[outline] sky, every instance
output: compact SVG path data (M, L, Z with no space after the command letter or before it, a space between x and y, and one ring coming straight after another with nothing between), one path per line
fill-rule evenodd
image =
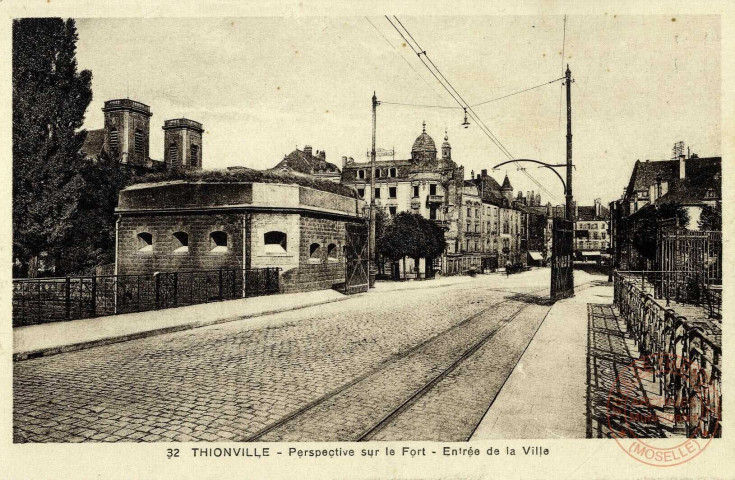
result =
M374 90L382 103L377 109L377 147L396 150L396 158L406 158L424 123L439 148L447 130L454 160L465 167L466 176L486 168L500 183L506 173L516 191L541 190L512 164L492 172L493 166L508 159L472 120L465 130L462 109L398 106L387 102L457 106L384 17L353 17L77 19L79 38L77 56L80 68L92 70L94 98L87 111L84 128L103 128L102 106L105 100L128 97L151 106L151 157L163 159L163 121L184 116L204 124L203 164L209 169L238 165L259 169L270 168L298 146L326 151L327 160L341 166L342 155L364 162L371 143L371 98ZM564 63L573 71L572 102L574 197L582 205L591 205L595 197L607 202L620 197L637 159L669 159L674 142L682 140L699 156L721 156L721 99L720 16L568 16L565 33L563 16L398 17L464 99L473 105L562 77ZM476 107L475 111L514 158L527 158L552 163L566 162L566 102L560 81ZM552 172L527 164L527 171L551 193L541 191L542 202L563 203L562 185Z

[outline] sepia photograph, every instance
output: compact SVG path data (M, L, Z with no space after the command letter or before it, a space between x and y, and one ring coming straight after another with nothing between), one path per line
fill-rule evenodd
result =
M12 28L12 187L12 302L12 444L166 444L169 457L272 455L303 457L349 455L382 455L394 447L397 456L439 457L477 455L538 458L550 455L547 440L575 440L616 447L618 461L640 467L711 463L707 448L722 441L723 297L723 71L721 16L620 14L444 15L419 11L394 15L178 17L13 16Z

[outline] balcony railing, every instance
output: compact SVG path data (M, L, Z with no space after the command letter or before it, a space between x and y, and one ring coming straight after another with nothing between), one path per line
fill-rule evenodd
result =
M427 203L428 205L433 204L439 204L443 203L444 199L444 195L428 195L427 198Z
M683 419L688 437L721 437L721 431L721 329L716 321L709 319L691 319L676 313L673 309L667 308L660 299L656 299L644 283L640 282L629 272L614 272L614 300L637 344L641 355L649 357L654 381L659 383L659 394L664 395L665 405L673 405L675 427L679 419Z

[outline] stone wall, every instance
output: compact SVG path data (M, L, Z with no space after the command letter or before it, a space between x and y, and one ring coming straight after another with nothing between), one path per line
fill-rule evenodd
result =
M118 274L147 274L160 271L209 270L223 268L242 268L243 241L242 236L242 214L213 213L211 214L147 214L131 216L126 215L121 218L118 230ZM227 251L212 252L210 233L215 231L223 231L227 233ZM174 252L179 245L173 235L176 231L188 233L189 252ZM151 233L153 242L151 251L142 251L138 235L142 232Z
M306 291L327 289L344 282L344 258L345 232L345 222L341 220L335 220L302 215L300 222L299 267L286 272L282 276L282 291L287 292ZM318 244L319 247L312 256L311 248L313 244ZM330 245L334 245L330 253Z

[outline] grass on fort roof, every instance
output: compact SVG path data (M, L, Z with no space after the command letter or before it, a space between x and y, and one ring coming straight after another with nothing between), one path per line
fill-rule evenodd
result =
M213 170L188 170L178 169L157 173L148 174L139 178L135 183L151 183L180 180L188 181L215 182L248 182L293 184L342 195L350 197L357 198L357 193L355 189L344 185L297 172L288 171L257 170L244 167Z

